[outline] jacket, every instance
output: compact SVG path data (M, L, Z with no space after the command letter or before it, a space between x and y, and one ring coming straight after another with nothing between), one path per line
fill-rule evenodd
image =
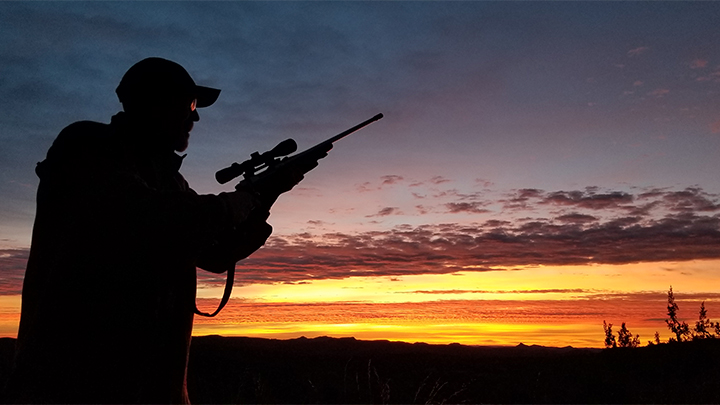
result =
M183 159L173 152L160 153L149 147L147 141L153 135L129 124L123 113L118 113L109 125L86 121L72 124L61 132L36 170L40 180L32 242L23 288L21 318L16 349L16 367L10 383L10 400L16 402L75 403L187 403L186 372L196 290L196 266L200 261L208 271L223 272L229 260L216 261L204 253L214 250L220 235L227 234L233 209L250 212L254 204L251 195L244 206L230 206L218 195L197 195L178 171ZM269 235L269 231L258 244L257 249Z

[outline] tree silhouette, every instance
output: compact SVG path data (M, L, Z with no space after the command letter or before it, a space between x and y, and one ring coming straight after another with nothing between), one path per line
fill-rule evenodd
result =
M606 348L613 348L617 347L617 345L615 337L612 331L612 324L607 324L604 320L603 322L603 326L605 334L605 339L604 341Z
M678 305L676 305L672 287L671 285L668 294L668 303L667 305L668 317L665 321L668 327L676 336L675 338L670 337L669 341L671 342L675 341L680 342L687 340L687 336L689 335L689 325L684 322L680 322L677 318L677 313L679 309Z
M699 314L699 320L695 324L693 331L693 340L711 338L715 336L710 332L713 327L713 323L707 318L707 312L703 301L701 304Z
M713 322L708 318L704 300L701 304L699 314L699 318L692 329L686 322L681 322L678 318L679 307L675 301L674 293L671 285L667 294L667 312L668 318L665 322L670 330L675 336L668 339L668 343L713 338L720 338L720 322ZM612 328L613 324L608 324L604 319L603 326L605 334L604 344L606 348L625 347L640 347L640 341L639 335L633 336L631 332L626 328L626 323L622 323L618 335L617 340L613 333ZM648 341L648 345L657 345L661 344L659 333L656 330L653 341Z
M639 335L633 336L631 332L626 328L625 322L621 323L621 328L618 334L618 347L636 347L640 346L640 342Z

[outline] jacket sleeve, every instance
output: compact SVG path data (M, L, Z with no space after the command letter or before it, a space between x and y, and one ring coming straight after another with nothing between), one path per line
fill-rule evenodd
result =
M202 251L200 256L198 257L197 266L210 272L217 273L222 273L235 266L238 261L246 258L263 246L271 234L273 229L264 219L252 216L241 225L221 234L212 244Z

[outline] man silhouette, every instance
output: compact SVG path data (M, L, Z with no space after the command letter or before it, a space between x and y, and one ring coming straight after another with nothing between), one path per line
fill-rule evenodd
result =
M86 121L73 123L61 132L36 170L40 180L32 245L23 286L22 309L16 354L16 365L9 387L9 401L31 403L189 403L186 388L186 368L192 328L196 283L196 265L213 272L222 272L263 245L272 230L264 221L268 207L260 201L273 201L279 194L292 188L302 177L288 173L278 177L275 185L258 193L237 191L215 195L197 195L178 172L183 158L176 153L187 149L190 130L199 119L197 108L208 107L217 100L220 90L196 85L185 69L176 63L160 58L147 58L129 68L116 90L124 109L107 124ZM226 249L228 234L235 243ZM257 215L260 221L247 221Z

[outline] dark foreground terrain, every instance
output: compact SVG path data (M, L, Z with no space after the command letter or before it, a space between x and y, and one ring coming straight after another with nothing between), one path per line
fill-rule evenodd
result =
M196 403L534 403L720 403L720 339L716 340L630 349L605 350L531 347L525 346L496 348L455 345L436 345L326 338L284 340L211 337L194 338L189 369L189 387L191 398Z
M326 338L281 340L208 336L194 338L190 360L188 382L191 399L195 404L259 403L545 403L720 403L720 339L629 349L610 350L532 347L521 345L517 347L477 347L457 345L436 345ZM14 339L0 339L0 379L5 379L11 362Z

